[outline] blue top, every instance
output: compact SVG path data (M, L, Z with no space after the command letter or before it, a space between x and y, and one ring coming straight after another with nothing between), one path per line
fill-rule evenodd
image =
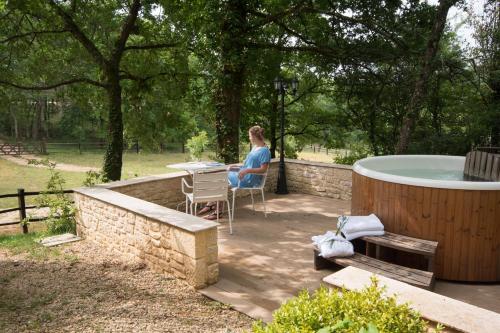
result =
M245 160L243 165L240 170L251 168L260 168L264 164L270 163L271 158L271 154L269 149L266 145L262 147L254 147L247 156ZM256 174L247 174L240 182L239 187L256 187L261 185L262 179L262 175ZM228 179L232 187L238 187L238 172L229 172Z

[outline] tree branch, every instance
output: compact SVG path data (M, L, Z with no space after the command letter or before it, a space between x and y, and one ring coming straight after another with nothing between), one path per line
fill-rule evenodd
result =
M56 12L60 16L64 23L67 29L82 45L90 54L101 68L102 69L106 69L108 66L108 62L102 54L94 43L90 40L78 26L70 15L65 12L61 7L56 4L55 0L49 0L49 4Z
M44 30L40 31L33 31L25 33L14 35L6 38L2 40L0 40L0 44L7 43L14 40L19 39L30 36L34 36L35 37L39 35L45 34L60 33L64 33L69 31L67 30Z
M125 49L126 43L134 27L139 11L141 7L141 3L140 0L134 0L132 4L128 15L124 23L119 37L115 44L115 48L113 52L113 56L112 58L118 61L118 63Z
M287 9L281 12L273 14L268 14L256 11L251 10L248 12L258 17L262 18L264 19L260 22L247 28L246 31L247 32L266 25L270 23L275 22L285 17L298 12L302 10L303 6L307 1L301 1L293 7Z
M146 76L142 77L134 75L126 71L122 70L121 69L120 79L136 81L140 82L144 82L161 76L167 76L167 75L172 77L181 76L202 77L206 77L209 75L178 72L160 72L153 75Z
M319 10L311 7L306 7L301 11L303 12L331 16L343 21L364 26L366 28L392 41L399 47L406 49L408 49L408 46L405 41L388 31L384 28L379 26L375 23L368 20L357 19L357 18L344 15L336 12Z
M124 47L124 51L131 50L144 50L153 49L172 48L180 45L180 43L164 43L162 44L142 45L132 45L126 46Z
M4 85L24 90L37 90L35 91L50 90L62 86L79 83L85 83L89 84L103 88L106 88L106 85L97 81L92 80L87 78L75 78L73 79L56 83L45 86L27 86L20 84L15 83L0 79L0 85Z
M310 93L314 93L315 92L314 90L321 85L319 80L317 80L317 82L313 85L312 85L305 90L302 91L302 93L292 99L293 100L286 104L285 103L285 107L287 107L294 104L304 97Z

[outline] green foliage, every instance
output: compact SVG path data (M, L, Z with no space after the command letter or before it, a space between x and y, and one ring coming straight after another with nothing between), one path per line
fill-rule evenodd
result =
M284 141L285 145L285 156L286 158L297 159L298 157L298 152L302 150L302 146L297 142L299 141L292 136L288 136L290 137L286 137Z
M395 296L385 297L383 288L379 287L376 279L372 277L372 284L361 291L352 291L344 290L340 292L323 287L316 290L312 296L305 289L296 297L283 304L274 314L274 320L267 325L260 322L255 323L252 329L252 333L325 333L329 332L372 333L381 332L422 333L427 331L427 324L416 311L410 309L407 304L398 305Z
M201 160L202 155L209 142L208 139L207 132L205 131L201 131L198 135L194 136L187 140L186 146L190 153L191 159L197 161Z
M352 165L358 160L365 158L370 155L365 143L361 136L357 135L352 135L350 140L349 149L345 150L343 154L338 155L334 157L334 163L348 165Z
M50 234L59 234L68 232L72 233L76 233L76 226L75 217L76 209L70 198L64 193L64 185L65 181L60 172L55 169L56 164L47 159L42 161L34 160L30 160L29 164L36 165L40 165L48 168L50 172L50 177L47 183L45 192L44 190L37 199L37 204L39 208L48 207L49 211L46 220L44 221L47 226L47 232Z
M74 262L79 259L72 254L65 254L61 253L60 249L56 247L46 247L40 244L40 240L46 235L42 232L30 232L26 234L4 235L0 235L0 248L6 249L14 255L24 253L28 254L29 257L38 260L45 260L56 257L67 260L71 262ZM0 282L1 284L2 277L0 277ZM0 303L0 309L1 307L1 301Z
M348 152L342 155L335 156L334 159L334 163L338 164L349 165L353 165L355 162L368 156L368 153L360 151L348 151Z
M109 181L106 177L104 173L101 171L96 171L90 170L86 172L86 177L83 182L83 186L89 187L93 186L97 184L105 183Z
M298 94L285 96L286 136L295 140L296 147L287 144L286 155L293 158L303 143L316 143L329 148L348 148L350 134L363 132L367 153L375 155L391 154L414 86L437 7L424 1L315 1L311 2L269 1L142 1L139 15L125 43L127 50L122 53L113 52L131 7L127 1L58 1L52 2L70 16L108 63L117 65L122 104L114 109L123 111L123 118L110 117L108 96L109 72L92 52L70 32L57 32L67 30L60 16L50 2L2 0L0 8L5 17L0 23L0 65L3 80L26 86L43 86L82 77L88 84L78 84L45 91L21 90L0 83L0 133L19 139L49 138L88 141L104 140L112 127L119 133L122 120L124 141L139 140L145 150L158 151L161 143L183 143L199 129L207 132L212 144L218 143L219 147L213 150L224 157L233 158L237 155L238 131L244 135L251 125L259 124L266 129L266 136L274 149L279 133L279 118L281 102L272 82L276 76L298 77L300 82ZM448 30L441 40L439 53L429 83L429 93L408 148L410 153L462 154L474 144L494 144L500 140L498 45L498 25L494 19L496 1L488 0L485 5L485 14L474 23L479 44L470 54L459 45L455 34ZM337 162L350 163L364 156L364 151L338 158ZM115 169L119 155L108 155ZM122 147L119 142L111 146L116 153Z

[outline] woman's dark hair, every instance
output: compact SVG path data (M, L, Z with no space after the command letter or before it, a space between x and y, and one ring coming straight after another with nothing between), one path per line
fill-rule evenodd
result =
M250 134L254 137L262 141L264 141L264 130L262 127L258 126L252 126L249 130Z

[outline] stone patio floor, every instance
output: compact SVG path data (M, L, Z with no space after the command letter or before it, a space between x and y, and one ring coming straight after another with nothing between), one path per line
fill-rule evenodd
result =
M328 270L315 271L313 267L313 257L311 247L311 236L322 234L326 231L334 229L337 215L350 214L350 202L346 201L301 194L278 195L267 193L267 203L268 217L264 218L260 196L256 196L256 213L252 209L250 198L238 198L233 227L233 235L229 235L227 219L223 219L219 228L219 282L200 291L204 295L230 305L234 308L252 317L268 321L272 319L272 312L278 308L281 303L294 296L302 289L314 290L319 287L323 278L334 271ZM437 280L434 292L500 313L500 284L471 284L447 282Z

